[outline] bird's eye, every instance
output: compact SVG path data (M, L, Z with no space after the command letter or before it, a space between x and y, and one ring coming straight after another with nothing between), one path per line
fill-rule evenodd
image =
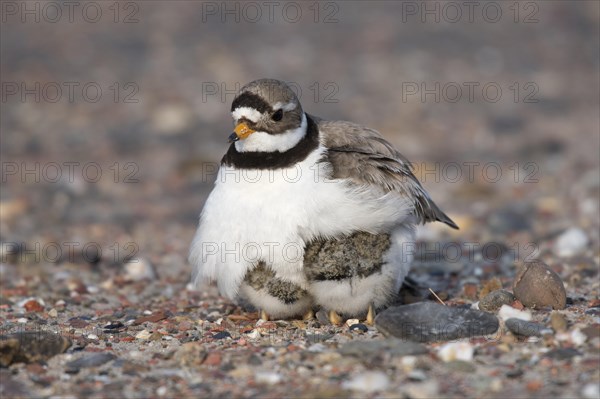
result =
M272 120L277 121L281 121L283 116L283 111L282 109L278 109L272 116Z

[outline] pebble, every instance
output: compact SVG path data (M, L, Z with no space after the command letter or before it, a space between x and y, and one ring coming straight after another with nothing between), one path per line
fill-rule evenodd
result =
M409 372L407 376L409 380L416 381L424 381L428 378L427 377L426 373L422 370L418 369L419 370L414 370L410 372Z
M572 227L568 229L557 238L554 245L554 249L556 254L561 257L569 257L577 254L587 247L589 241L584 231L579 228Z
M515 279L513 286L514 295L519 299L524 306L531 308L541 308L550 306L554 309L564 309L566 306L566 292L562 281L558 275L545 264L540 261L532 261L524 264L519 270Z
M137 258L130 260L124 264L125 274L125 281L133 281L152 280L156 278L156 274L152 265L149 261L144 258Z
M246 334L247 337L251 339L256 339L260 338L261 334L260 333L257 329L253 329L252 331Z
M420 342L448 341L463 338L492 334L498 330L499 322L495 316L485 312L469 309L446 306L432 302L421 302L413 304L393 307L388 308L377 316L375 321L376 327L385 335Z
M354 376L350 379L343 382L342 384L342 388L347 390L358 391L368 393L373 393L379 391L383 391L388 388L390 382L388 377L385 373L378 371L369 371Z
M532 316L531 312L527 310L519 310L512 307L508 305L502 305L498 314L500 318L504 321L509 320L507 319L513 318L527 321L531 320Z
M54 318L56 318L58 315L57 309L53 308L48 312L48 316Z
M448 361L446 364L446 368L451 371L457 372L468 373L472 373L476 371L476 368L474 364L469 361L459 360L451 360L453 361Z
M573 348L557 348L559 349L554 349L547 352L544 356L555 360L566 360L576 356L582 356L582 353L577 350Z
M368 332L368 327L365 325L361 323L357 323L349 326L349 330L351 331L355 330L360 331L364 333Z
M458 360L467 362L472 361L474 353L474 347L469 342L464 341L460 342L452 342L445 344L438 349L437 355L441 360L445 362L456 361Z
M282 377L279 373L267 371L260 371L262 372L257 372L255 375L255 379L257 383L262 384L274 385L279 383L282 381Z
M347 319L345 323L348 327L352 327L350 326L358 324L360 323L360 320L358 319Z
M229 332L225 331L220 331L212 336L213 339L218 340L227 338L231 338L231 334Z
M576 346L580 346L584 344L585 343L587 339L587 335L585 335L579 328L575 328L570 334L569 333L571 342Z
M315 315L316 319L323 325L330 325L331 323L329 319L327 311L323 310L325 309L320 309Z
M339 353L346 356L355 356L361 358L371 356L379 355L383 353L387 353L391 356L405 356L425 354L428 353L428 349L424 346L415 342L392 338L390 339L375 341L369 341L357 340L346 343L338 349Z
M65 365L67 372L71 372L71 373L79 371L79 369L84 368L97 367L115 359L116 357L113 353L107 352L97 352L99 353L85 354L79 358L75 360L69 362Z
M540 324L529 321L523 320L516 318L510 318L505 321L506 327L512 332L517 335L530 337L531 336L541 336L546 331L551 332L546 327Z
M504 305L508 305L512 304L516 300L515 296L511 293L505 290L497 290L491 292L481 299L478 305L479 309L490 312L495 312L500 309Z
M319 343L315 343L307 348L307 349L309 352L318 353L323 352L326 348L323 344Z
M567 330L568 324L566 319L564 315L558 312L552 312L551 317L551 325L554 331L557 332L563 332Z
M145 329L136 334L135 338L144 340L148 340L151 336L152 334L147 330Z
M600 396L600 387L598 384L594 383L590 383L585 385L581 391L582 396L587 399L598 399Z
M411 383L404 385L403 390L409 398L414 399L430 399L435 397L439 397L439 388L437 383L433 379L423 383Z
M11 364L16 363L29 363L45 361L54 356L64 352L71 346L72 342L67 338L54 333L43 331L33 331L29 332L20 332L8 335L0 335L0 367L7 367Z

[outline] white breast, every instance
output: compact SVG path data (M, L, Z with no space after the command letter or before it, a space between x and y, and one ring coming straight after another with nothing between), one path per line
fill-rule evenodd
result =
M213 189L206 202L200 217L200 225L194 237L189 258L195 269L195 283L205 280L217 281L221 294L234 299L247 270L261 260L271 266L278 276L305 287L302 269L304 242L319 236L335 236L359 230L375 233L388 230L404 220L410 211L410 206L396 194L376 192L369 188L352 185L344 180L332 180L328 178L330 165L319 161L325 150L321 145L303 161L293 167L275 170L238 170L232 167L221 166Z

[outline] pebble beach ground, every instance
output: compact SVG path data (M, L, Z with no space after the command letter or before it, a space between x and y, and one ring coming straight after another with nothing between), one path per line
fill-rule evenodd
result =
M516 397L600 398L600 230L599 2L489 2L470 11L458 2L430 2L430 12L419 2L345 2L295 3L256 13L244 3L231 2L229 15L220 2L141 2L89 2L74 10L72 22L65 7L60 16L42 2L3 2L1 30L1 141L2 189L0 193L0 393L2 397L166 397ZM393 307L381 313L372 327L357 319L333 326L321 312L312 320L259 320L258 315L219 297L215 287L192 287L186 257L202 205L210 189L231 128L229 108L236 87L259 77L281 78L296 86L305 111L327 118L351 120L377 129L416 165L414 170L437 203L462 227L457 232L435 224L420 227L412 273Z

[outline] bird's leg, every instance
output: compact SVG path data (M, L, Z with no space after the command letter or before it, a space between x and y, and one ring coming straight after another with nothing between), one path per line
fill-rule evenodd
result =
M336 311L330 310L328 316L329 316L329 320L332 324L336 325L340 325L343 323L343 319L335 312Z
M312 309L309 309L303 316L303 320L310 320L314 318L314 313Z
M366 318L366 324L372 326L374 323L375 313L373 309L373 304L369 305L368 312Z
M265 310L264 309L260 311L260 319L265 321L269 321L269 317Z

